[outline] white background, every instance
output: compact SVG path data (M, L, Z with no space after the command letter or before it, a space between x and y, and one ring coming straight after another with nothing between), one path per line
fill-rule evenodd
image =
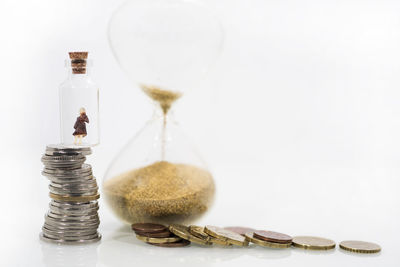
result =
M377 242L384 248L380 254L364 256L345 253L338 249L332 252L316 253L293 249L280 251L257 248L201 248L196 246L178 249L157 248L138 242L128 228L116 220L102 200L100 209L102 242L94 246L74 247L55 246L40 242L38 237L48 205L48 182L40 173L43 165L39 160L47 144L59 141L58 86L65 77L63 62L70 50L88 50L94 62L93 79L101 86L101 143L89 158L100 184L107 166L125 142L139 130L150 116L153 107L139 89L133 86L117 65L108 44L106 34L107 23L113 11L122 1L77 0L29 1L2 0L0 4L0 77L1 169L0 266L189 266L267 266L399 266L400 208L399 183L400 139L400 2L381 0L348 1L228 0L207 1L219 16L225 28L225 45L222 55L206 80L195 90L184 96L176 108L177 118L199 148L214 174L218 190L214 207L198 224L239 225L279 231L293 235L318 235L336 240L355 239Z

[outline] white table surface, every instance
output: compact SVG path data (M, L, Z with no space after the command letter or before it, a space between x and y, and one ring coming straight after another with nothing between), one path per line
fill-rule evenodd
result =
M217 177L224 173L231 178L230 186L223 187L222 179L217 179L217 199L211 211L197 223L201 225L212 224L221 226L236 225L252 226L256 228L280 231L292 235L315 235L330 238L338 242L347 239L355 239L378 242L383 248L381 253L368 255L349 253L338 248L328 251L307 251L296 248L280 250L252 246L245 248L202 247L194 244L183 248L166 248L150 246L137 240L128 225L124 225L115 218L106 204L100 201L101 207L100 211L101 221L100 231L103 237L100 243L81 246L55 245L39 240L39 235L49 200L46 196L47 182L43 176L37 188L40 194L33 194L29 188L21 190L22 197L8 195L15 205L5 205L7 219L2 218L1 266L8 266L192 266L333 266L399 266L400 258L398 253L399 223L399 213L396 202L391 202L383 197L375 198L371 196L372 202L363 199L369 207L361 206L357 209L358 201L350 200L349 205L342 205L341 200L331 193L320 199L312 199L323 196L324 192L318 196L312 189L308 189L312 198L308 197L303 189L299 190L304 192L297 193L298 183L294 183L289 195L279 199L284 190L277 188L271 191L271 195L263 194L264 188L254 188L251 192L247 188L239 189L238 179L244 169L227 167L213 171ZM341 186L331 185L329 192L337 192ZM252 171L246 170L250 175L262 171L253 166ZM385 188L387 196L393 193L397 188ZM25 206L29 199L23 194L37 203L30 206ZM31 165L40 168L40 162ZM341 210L334 208L336 204L340 206ZM299 198L303 193L303 201ZM369 208L371 213L364 211ZM27 171L21 171L21 175Z
M100 85L102 140L89 159L100 182L112 158L151 116L152 106L143 94L124 76L110 50L106 36L108 19L123 0L45 0L39 1L17 0L1 0L0 7L2 65L0 63L0 175L0 266L207 266L400 266L400 153L400 33L400 2L389 0L304 1L248 0L206 0L220 17L226 32L223 53L208 77L197 89L185 95L176 107L177 118L211 167L217 186L216 201L211 211L197 223L222 226L239 225L278 231L292 235L314 235L330 238L336 241L355 239L376 242L383 247L382 253L374 255L347 254L339 249L323 252L304 251L300 249L273 250L256 247L242 248L203 248L195 245L174 249L149 246L136 240L132 232L115 218L101 198L100 210L102 242L88 246L59 246L41 242L38 237L48 208L48 181L39 174L43 167L40 158L46 144L59 142L58 86L65 77L63 63L68 51L87 49L94 60L93 79Z

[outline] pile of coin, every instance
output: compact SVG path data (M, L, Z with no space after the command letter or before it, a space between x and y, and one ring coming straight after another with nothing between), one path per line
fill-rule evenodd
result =
M99 197L98 188L96 180L92 173L92 169L90 165L84 163L87 155L91 154L91 149L87 147L68 148L58 145L50 145L46 147L46 152L42 157L42 161L45 166L42 174L50 180L49 186L51 201L49 205L50 210L45 216L45 222L40 235L41 239L47 241L55 243L76 244L89 243L99 241L101 237L97 230L100 223L98 212L99 207L97 200Z
M171 232L165 226L160 224L146 223L138 223L132 225L132 229L135 233L137 238L142 241L152 245L166 247L181 247L189 245L190 241L181 238L175 235Z
M257 230L255 231L246 233L245 236L248 241L260 246L274 248L289 248L292 244L292 237L288 235L271 231Z
M325 250L334 249L336 245L334 241L325 238L310 236L300 236L292 237L286 234L272 231L258 230L246 227L220 227L208 225L204 227L193 225L187 226L183 225L173 224L168 227L160 224L148 223L142 223L138 224L133 224L132 228L135 232L138 239L147 243L154 245L166 247L179 247L188 245L192 242L199 245L210 246L214 244L222 246L237 246L244 247L252 243L259 246L278 249L286 249L293 246L299 248L314 250ZM376 253L382 250L380 246L374 243L359 241L344 241L339 244L341 248L348 251L362 253Z

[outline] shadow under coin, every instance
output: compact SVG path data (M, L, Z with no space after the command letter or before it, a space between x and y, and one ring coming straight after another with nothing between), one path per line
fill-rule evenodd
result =
M99 260L106 266L115 267L113 266L126 267L130 267L136 264L139 266L161 266L170 264L176 266L188 266L189 263L191 267L198 266L205 266L208 264L213 265L218 262L231 260L248 254L249 248L236 247L202 246L193 243L186 247L174 248L169 248L153 246L136 239L135 235L131 229L124 226L112 233L107 239L103 239L101 246L99 248Z
M42 255L42 260L45 266L52 267L83 267L81 266L90 267L95 267L97 264L97 249L100 242L95 243L91 244L79 245L68 245L56 244L48 243L44 241L39 241L41 245Z
M336 252L336 248L325 250L318 250L306 249L294 247L291 249L297 253L307 254L312 255L330 255Z
M343 253L344 254L353 256L363 258L370 258L377 257L381 255L381 252L375 253L360 253L352 252L339 248L339 251Z
M263 247L255 245L249 245L248 255L251 256L262 259L279 259L286 258L290 256L292 252L292 248L279 249L275 248L271 248Z

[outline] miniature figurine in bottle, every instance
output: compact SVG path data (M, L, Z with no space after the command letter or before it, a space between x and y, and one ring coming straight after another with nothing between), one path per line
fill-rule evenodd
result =
M85 108L82 107L79 112L81 114L80 115L76 120L74 127L75 130L73 134L75 138L74 140L74 144L81 144L82 142L82 138L86 136L87 135L86 124L84 123L89 123L89 119L87 115L86 116L86 112Z
M88 52L69 52L70 59L65 62L68 69L68 78L60 85L60 113L61 135L61 143L66 147L82 146L89 147L97 145L99 141L99 92L97 85L92 80L89 74L90 64L88 60ZM90 124L89 119L87 114L90 116ZM78 110L79 113L77 118Z

